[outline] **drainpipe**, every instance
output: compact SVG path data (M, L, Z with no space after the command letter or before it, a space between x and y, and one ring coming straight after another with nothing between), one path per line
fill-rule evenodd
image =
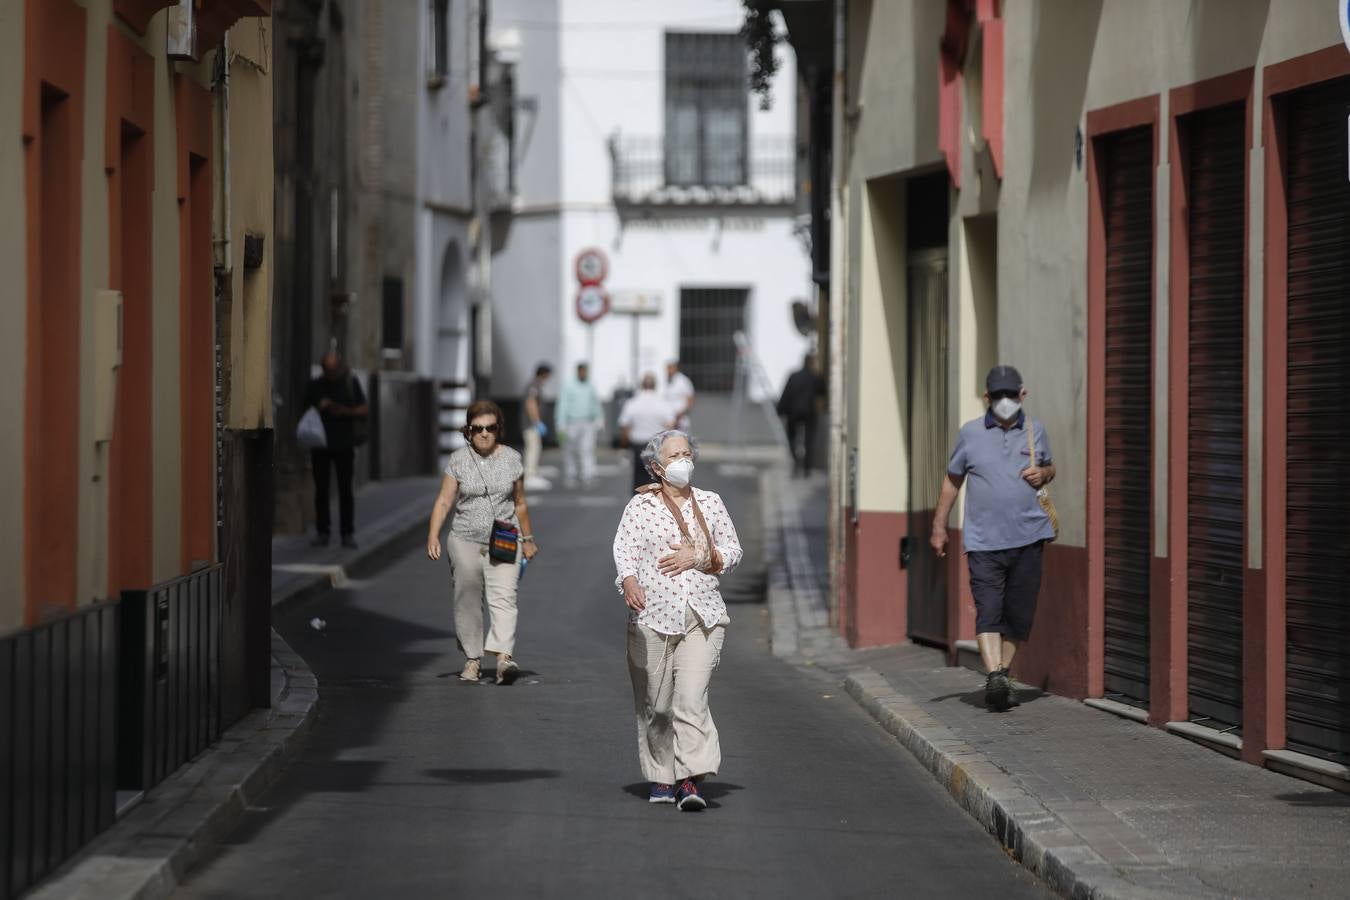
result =
M232 206L231 202L232 180L229 97L230 93L230 68L231 62L228 33L228 29L222 39L221 52L223 59L220 80L221 93L222 193L223 234L218 242L222 254L218 265L222 270L225 278L231 278L233 265L232 252Z
M844 356L847 319L847 297L846 284L848 223L844 214L844 192L846 188L847 168L845 163L846 47L847 0L834 0L833 83L832 105L831 192L830 210L831 222L829 302L829 436L830 495L829 514L830 561L828 606L832 625L839 626L839 604L843 563L846 547L844 503L847 499L848 464L844 382L846 372Z

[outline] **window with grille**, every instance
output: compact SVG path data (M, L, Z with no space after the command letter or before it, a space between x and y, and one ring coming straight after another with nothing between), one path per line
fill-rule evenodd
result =
M665 175L667 184L681 186L737 186L748 182L747 164L748 122L747 66L745 43L737 33L708 33L666 32L665 39Z
M680 318L679 357L682 371L691 379L697 392L724 393L733 390L737 357L734 333L745 328L745 311L749 290L742 288L681 288L680 293Z

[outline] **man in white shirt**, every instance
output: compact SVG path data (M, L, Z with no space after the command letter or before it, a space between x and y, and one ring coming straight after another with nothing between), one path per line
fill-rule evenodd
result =
M690 431L690 414L695 402L695 389L691 380L679 370L679 360L672 360L667 363L667 380L664 392L664 398L676 411L676 419L675 428L686 433Z
M676 416L676 411L656 390L657 382L655 374L647 373L642 378L640 391L625 402L618 419L624 442L631 449L633 460L633 485L635 489L654 480L641 460L641 454L648 441L659 433L671 428Z

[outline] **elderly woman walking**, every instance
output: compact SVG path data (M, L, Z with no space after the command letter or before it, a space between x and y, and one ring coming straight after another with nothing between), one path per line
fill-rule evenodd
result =
M519 668L513 657L517 618L518 559L532 559L537 551L525 498L523 460L517 451L499 443L504 415L496 403L480 400L469 407L463 432L470 444L451 454L431 516L426 553L432 561L441 559L441 531L447 517L454 510L446 546L453 573L455 630L459 646L467 658L460 679L476 682L481 678L481 659L485 650L496 655L496 683L509 686L519 676ZM483 603L485 592L490 614L490 629L484 638Z
M694 811L707 807L698 785L706 776L716 774L721 760L719 737L708 707L709 679L719 663L729 617L719 590L719 576L735 569L743 554L735 528L719 494L690 487L699 444L682 431L664 431L650 438L642 458L659 483L642 487L626 507L613 544L618 586L629 609L628 660L635 701L640 766L650 784L650 803L677 803L679 810Z

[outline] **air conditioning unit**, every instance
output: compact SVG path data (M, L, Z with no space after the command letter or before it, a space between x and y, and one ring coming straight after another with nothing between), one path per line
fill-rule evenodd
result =
M167 15L166 55L173 60L198 62L197 37L197 26L194 7L194 0L178 0L177 4L168 9Z

